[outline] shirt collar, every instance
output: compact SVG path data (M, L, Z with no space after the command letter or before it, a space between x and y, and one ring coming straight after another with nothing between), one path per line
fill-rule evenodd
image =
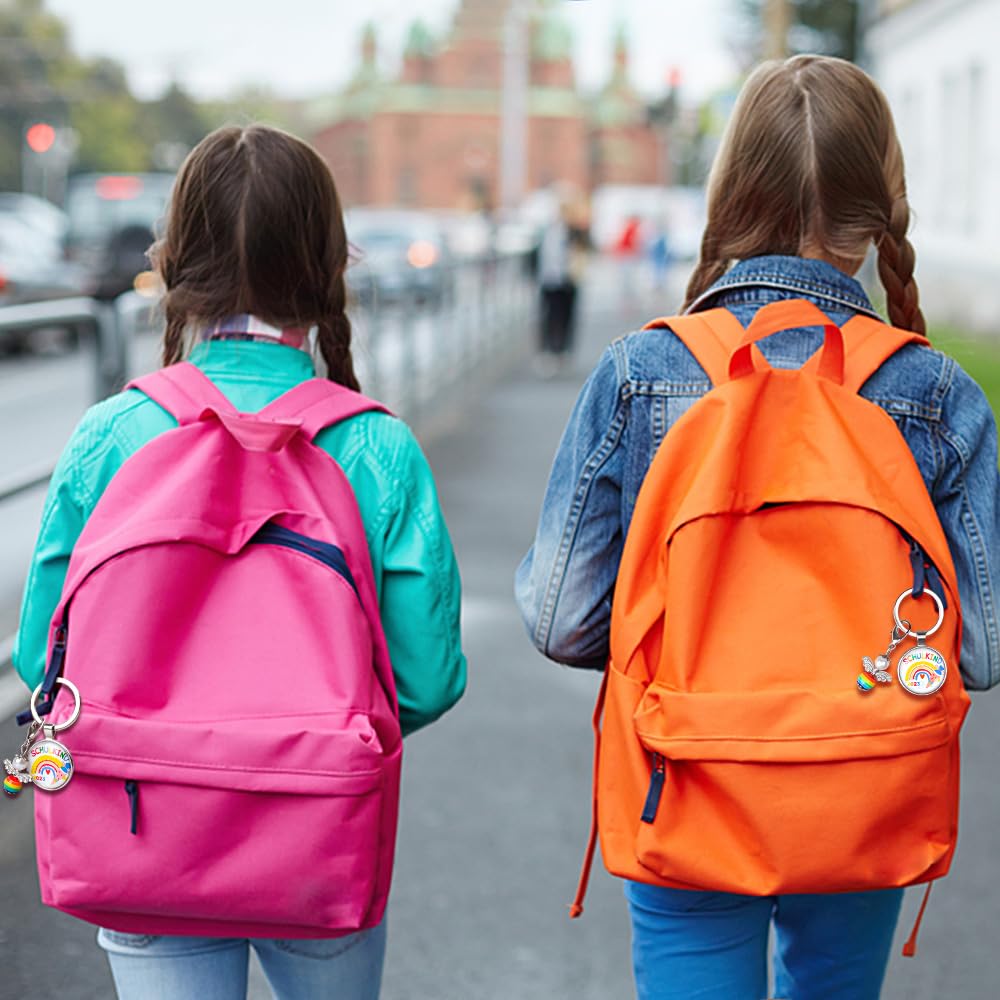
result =
M759 287L777 289L785 292L798 293L806 297L824 299L831 303L879 318L862 286L857 280L825 261L815 259L781 255L766 255L738 261L718 280L692 303L687 312L699 311L717 304L714 300L730 289Z
M305 350L309 349L308 335L309 331L307 327L293 327L279 328L266 323L259 318L249 314L238 314L222 319L201 331L201 340L216 340L227 339L269 341Z

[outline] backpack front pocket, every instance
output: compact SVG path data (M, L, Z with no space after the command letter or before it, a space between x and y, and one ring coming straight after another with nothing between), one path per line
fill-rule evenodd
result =
M361 712L185 724L141 721L103 713L90 706L74 732L73 751L77 766L76 780L64 793L36 797L40 872L44 902L64 909L140 915L161 919L313 927L346 932L367 925L376 886L386 879L391 865L400 751L384 756L372 723Z
M808 691L683 693L652 684L635 716L635 730L650 759L650 785L641 817L637 817L636 858L646 870L672 883L753 895L857 890L906 885L945 873L953 849L958 805L958 752L942 703L889 691L903 701L882 716L856 692L818 694Z

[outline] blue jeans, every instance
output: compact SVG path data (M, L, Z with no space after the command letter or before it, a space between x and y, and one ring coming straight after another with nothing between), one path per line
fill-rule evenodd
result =
M783 1000L878 1000L904 890L898 889L836 894L753 897L716 892L671 889L634 882L624 883L631 917L633 962L638 1000L764 1000L768 995L767 959L769 927L774 924L774 996Z
M340 938L313 940L216 938L125 934L101 928L97 940L107 953L119 1000L245 1000L247 992L249 947L254 947L276 1000L377 1000L380 990L386 935L386 920L376 927Z

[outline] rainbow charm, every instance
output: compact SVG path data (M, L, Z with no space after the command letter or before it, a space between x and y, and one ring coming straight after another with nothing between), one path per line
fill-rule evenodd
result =
M914 694L923 696L930 695L938 691L945 681L947 674L946 659L936 650L919 642L916 646L909 650L900 658L897 669L898 678L904 689Z
M889 661L886 655L878 655L874 662L867 656L863 657L863 664L864 672L858 674L856 681L859 690L864 693L870 692L875 686L876 682L886 684L891 682L891 676L886 669L889 665Z
M20 779L16 775L8 774L5 778L3 784L3 789L5 794L10 797L16 796L21 790L23 785Z
M45 791L56 791L64 787L72 778L74 767L72 757L67 748L57 740L49 738L38 741L29 750L29 771L31 782L37 789Z

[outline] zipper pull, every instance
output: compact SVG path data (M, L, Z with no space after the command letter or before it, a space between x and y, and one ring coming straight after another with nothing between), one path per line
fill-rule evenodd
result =
M641 821L650 824L654 822L662 793L665 777L665 757L655 751L652 756L653 765L648 792L641 817Z
M139 797L139 787L137 782L133 780L126 780L124 784L126 793L129 799L130 805L130 833L136 836L137 832Z
M52 709L55 697L55 689L57 680L61 675L65 658L68 632L67 619L64 614L62 624L58 627L41 689L42 697L35 706L39 715L47 715ZM32 721L33 715L30 710L25 710L16 716L17 725L24 725Z
M918 597L922 595L926 580L925 567L925 563L926 557L915 540L911 539L910 542L910 553L909 553L913 575L913 584L911 593L913 597Z

